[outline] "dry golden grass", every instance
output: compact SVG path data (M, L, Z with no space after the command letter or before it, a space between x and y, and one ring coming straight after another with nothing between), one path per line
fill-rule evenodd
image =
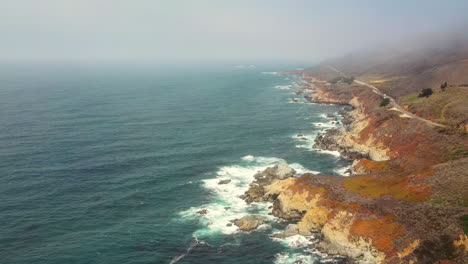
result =
M402 105L408 105L408 109L415 114L425 118L445 123L449 125L455 125L468 119L468 87L448 87L444 93L439 89L434 90L434 93L428 98L423 97L423 98L418 97L418 93L413 93L400 99Z

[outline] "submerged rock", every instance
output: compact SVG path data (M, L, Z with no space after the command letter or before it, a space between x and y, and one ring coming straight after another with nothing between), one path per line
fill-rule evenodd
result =
M208 211L207 209L203 209L199 211L198 210L197 214L201 215L205 215L209 212Z
M231 181L231 179L225 179L227 180L222 180L218 182L219 185L226 184L230 183Z
M256 215L248 215L250 216L246 216L239 219L236 219L232 222L237 226L238 226L240 230L245 231L251 231L256 229L261 225L265 223L267 219L265 217Z

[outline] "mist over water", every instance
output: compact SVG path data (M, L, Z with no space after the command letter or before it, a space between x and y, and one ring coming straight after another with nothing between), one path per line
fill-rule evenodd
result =
M250 213L268 214L268 204L247 205L236 196L243 193L257 171L280 162L287 162L300 172L310 171L336 175L349 164L332 153L323 153L311 149L312 141L317 132L330 124L325 114L336 114L340 107L328 105L307 104L289 88L297 80L273 73L291 69L291 65L268 65L249 67L221 66L187 66L167 67L144 65L90 65L84 66L61 65L1 67L0 112L0 206L1 210L0 227L0 257L4 263L288 263L300 258L309 261L323 258L318 254L309 252L305 246L313 242L301 237L281 241L270 238L270 234L282 229L287 224L271 217L271 222L256 232L240 233L233 227L225 226L229 221ZM228 178L232 180L228 185L218 185L218 180ZM208 214L201 218L196 212L207 208ZM307 140L298 139L297 134L303 134ZM299 103L292 103L291 98L298 98Z

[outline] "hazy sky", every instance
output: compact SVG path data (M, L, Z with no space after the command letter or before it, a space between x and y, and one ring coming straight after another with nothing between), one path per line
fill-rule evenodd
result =
M468 0L390 0L386 1L364 0L322 1L306 0L234 0L230 1L216 0L165 0L0 0L0 59L63 59L82 60L106 59L188 60L315 60L338 55L363 46L371 46L382 42L403 40L416 34L440 30L464 23L468 8Z

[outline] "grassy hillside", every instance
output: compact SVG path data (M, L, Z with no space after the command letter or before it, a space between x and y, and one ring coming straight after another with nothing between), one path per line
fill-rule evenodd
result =
M468 87L447 87L445 93L439 89L433 89L434 93L428 97L418 97L418 93L412 93L406 96L400 97L400 104L405 108L419 116L445 124L452 126L458 126L464 123L468 122Z

